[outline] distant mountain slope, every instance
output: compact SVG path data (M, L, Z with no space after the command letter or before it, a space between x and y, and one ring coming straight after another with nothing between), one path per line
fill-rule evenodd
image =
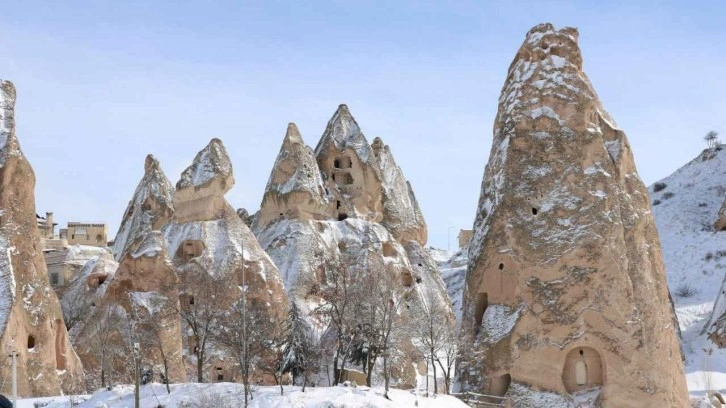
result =
M714 225L726 194L726 149L715 150L707 149L694 159L669 176L651 185L648 190L661 242L668 283L675 305L681 328L690 391L697 393L704 389L701 371L726 372L726 349L717 349L702 331L708 322L726 271L726 232L715 232ZM715 383L713 388L723 388Z

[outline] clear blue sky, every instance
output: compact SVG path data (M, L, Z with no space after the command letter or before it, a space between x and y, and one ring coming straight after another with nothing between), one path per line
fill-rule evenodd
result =
M314 147L338 104L346 103L369 139L382 136L413 186L429 225L431 245L445 247L450 226L453 248L457 229L472 227L484 166L489 154L498 97L509 66L528 29L540 22L579 27L585 69L606 107L629 136L641 177L649 184L675 171L706 147L700 138L711 128L726 134L726 2L642 2L452 1L370 2L336 1L277 2L207 1L23 1L5 2L0 9L0 78L12 80L18 89L17 129L21 144L35 170L38 213L53 210L58 221L99 221L108 223L112 237L143 170L144 155L155 153L172 183L211 137L222 138L232 158L237 182L226 198L235 206L256 212L288 122L296 122L307 144Z

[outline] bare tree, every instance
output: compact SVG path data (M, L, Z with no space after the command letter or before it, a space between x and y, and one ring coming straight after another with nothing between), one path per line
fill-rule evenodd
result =
M223 274L216 276L209 273L197 264L189 264L197 267L187 267L180 275L180 299L179 306L177 311L181 317L182 322L186 324L191 333L191 338L195 346L197 373L197 382L204 382L204 366L207 356L207 348L217 326L217 320L223 317L224 311L221 305L229 297L231 289L236 288L233 274Z
M128 344L129 322L121 311L120 307L104 301L97 305L95 312L90 318L84 329L83 337L90 353L94 354L98 358L100 371L100 381L102 387L106 387L108 383L107 375L112 368L115 375L118 371L114 363L115 358L128 356Z
M359 318L358 312L364 309L364 299L369 295L364 292L361 282L365 272L361 269L349 266L349 264L341 260L334 262L327 262L325 266L325 282L320 284L318 293L323 303L314 311L330 322L329 332L335 336L336 347L333 360L334 386L341 382L345 371L345 364L361 332L361 326L358 322Z
M168 328L173 327L175 322L179 317L177 311L179 307L178 303L178 299L170 299L158 293L153 293L148 302L147 308L142 309L138 304L134 302L130 303L134 306L133 312L136 323L135 327L136 337L139 342L144 345L144 348L159 356L163 366L163 381L166 385L167 393L170 393L169 360L177 352L172 336L175 334L167 334Z
M718 136L718 132L717 132L713 130L709 130L704 137L704 141L706 142L709 149L712 149L718 146L719 144Z
M439 358L439 352L446 347L454 347L450 344L453 342L454 323L444 303L444 299L440 299L431 291L424 291L420 297L416 300L411 311L411 330L414 344L419 351L428 359L433 370L434 388L434 394L438 394L437 373L437 368L436 363ZM444 371L448 376L445 382L450 383L451 368Z

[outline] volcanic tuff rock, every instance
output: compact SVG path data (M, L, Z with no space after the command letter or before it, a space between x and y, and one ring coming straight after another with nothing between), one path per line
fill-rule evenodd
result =
M180 179L177 183L174 195L174 217L176 221L183 222L187 220L200 221L217 219L226 206L224 195L234 184L231 162L221 141L215 138L202 150L196 156L192 165L183 172Z
M310 284L327 285L326 266L344 261L351 268L380 268L398 279L405 298L424 297L440 302L445 310L451 310L444 285L430 256L423 248L426 241L426 226L413 193L386 146L378 139L370 146L345 104L340 106L330 121L315 151L317 163L313 160L312 151L304 145L294 125L290 125L272 171L254 228L257 239L279 268L290 296L298 303L312 325L320 330L326 327L311 311L320 300L311 291ZM398 371L393 376L400 386L412 386L416 383L411 363L415 361L410 340L406 340L396 348L401 351L392 365Z
M267 185L258 217L257 222L263 226L282 216L299 219L319 219L332 217L335 213L329 206L328 196L312 150L305 144L295 124L290 122L285 136Z
M425 245L427 241L427 227L424 219L410 184L404 177L402 171L395 161L388 145L384 145L382 139L376 137L371 146L381 172L382 180L382 189L384 206L382 223L395 237L400 242L416 241L421 245Z
M241 295L237 290L240 286L242 274L246 277L247 292L250 300L266 306L263 312L267 315L257 317L276 325L282 324L287 317L288 301L278 269L259 244L249 228L223 196L233 185L234 181L231 164L221 140L213 139L208 146L197 155L190 167L183 172L175 194L175 211L171 222L164 226L162 230L169 257L178 275L205 273L217 277L228 276L234 279L230 284L235 290L231 300L236 300ZM186 211L179 217L180 208L193 203L203 209L215 206L214 211ZM228 303L220 299L220 308ZM181 193L183 200L177 198Z
M16 92L12 82L0 80L0 350L5 356L12 351L18 351L18 391L21 396L57 395L61 392L79 391L83 384L83 368L69 341L59 303L49 284L45 262L41 252L40 237L37 227L34 194L35 178L33 170L23 154L15 134L14 111ZM10 390L11 367L7 362L0 365L3 388L2 393L7 395Z
M152 155L147 155L145 162L145 172L135 191L133 196L127 207L118 232L115 237L113 250L116 261L120 262L123 257L132 252L144 237L153 230L158 230L170 220L174 210L173 201L174 188L161 169L158 160Z
M473 358L462 365L462 381L467 387L499 395L509 392L512 406L525 406L537 396L547 396L549 407L574 407L573 394L602 386L597 403L604 407L689 406L678 341L671 314L661 252L646 190L637 174L627 138L602 107L583 69L576 28L555 29L548 23L531 29L510 67L499 102L491 154L485 171L469 254L470 259L464 298L463 337L473 344Z

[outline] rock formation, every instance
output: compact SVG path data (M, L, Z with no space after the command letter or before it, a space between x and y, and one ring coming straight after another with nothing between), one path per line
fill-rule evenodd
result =
M372 144L372 150L381 171L383 200L384 204L382 224L401 242L415 241L424 246L427 241L427 227L410 183L405 179L401 170L397 165L390 150L389 146L385 145L381 139L377 137Z
M14 111L16 92L12 82L0 80L0 349L4 356L14 351L18 352L18 393L22 396L39 396L58 395L62 392L80 391L83 386L83 368L69 341L58 300L50 286L41 247L36 218L34 193L35 179L33 170L23 154L16 136ZM11 369L9 359L5 359L0 368L3 386L2 393L7 394L10 389Z
M604 109L582 69L582 57L577 43L578 33L573 27L556 30L548 23L532 28L510 67L499 102L491 154L485 171L469 254L469 263L464 299L463 344L472 344L471 359L463 360L461 381L467 387L489 394L507 395L512 406L571 407L579 397L604 407L689 406L678 341L671 314L659 240L650 209L647 191L639 178L627 138Z
M116 261L119 261L130 252L134 252L135 248L148 233L154 230L158 230L169 221L174 210L173 204L174 188L161 169L158 161L153 155L147 155L145 162L145 172L135 191L132 199L129 203L125 212L118 232L115 237L113 250Z
M273 220L282 217L301 219L319 219L330 218L335 212L331 210L321 175L318 170L316 160L312 150L305 144L295 124L290 123L269 179L258 217L258 224L267 225Z
M435 299L454 321L446 291L435 264L423 246L426 242L426 226L411 188L393 159L389 148L378 138L370 145L346 106L341 104L328 124L314 152L304 144L294 124L290 124L270 176L260 210L254 218L254 234L279 268L290 296L298 303L314 328L323 329L327 326L313 314L311 309L319 300L312 286L324 286L329 284L327 265L343 262L350 268L380 268L394 278L409 301L415 298ZM396 346L402 353L396 357L394 380L401 387L414 386L415 378L411 363L415 360L410 339Z
M234 179L230 162L221 140L215 138L201 151L197 154L192 165L183 172L180 179L177 183L174 195L174 217L177 222L214 220L220 218L220 213L226 210L227 204L223 196L234 184Z
M288 300L279 271L270 258L260 246L252 232L235 210L224 198L224 194L233 186L234 182L231 163L222 142L214 138L195 158L192 164L183 172L174 196L175 210L171 220L162 230L169 258L177 274L182 278L200 273L216 277L226 276L231 278L229 285L232 289L224 299L219 299L219 308L226 308L239 297L243 273L250 303L265 306L258 309L261 314L257 319L279 326L287 319ZM189 296L180 289L180 296ZM226 363L225 372L229 369Z

